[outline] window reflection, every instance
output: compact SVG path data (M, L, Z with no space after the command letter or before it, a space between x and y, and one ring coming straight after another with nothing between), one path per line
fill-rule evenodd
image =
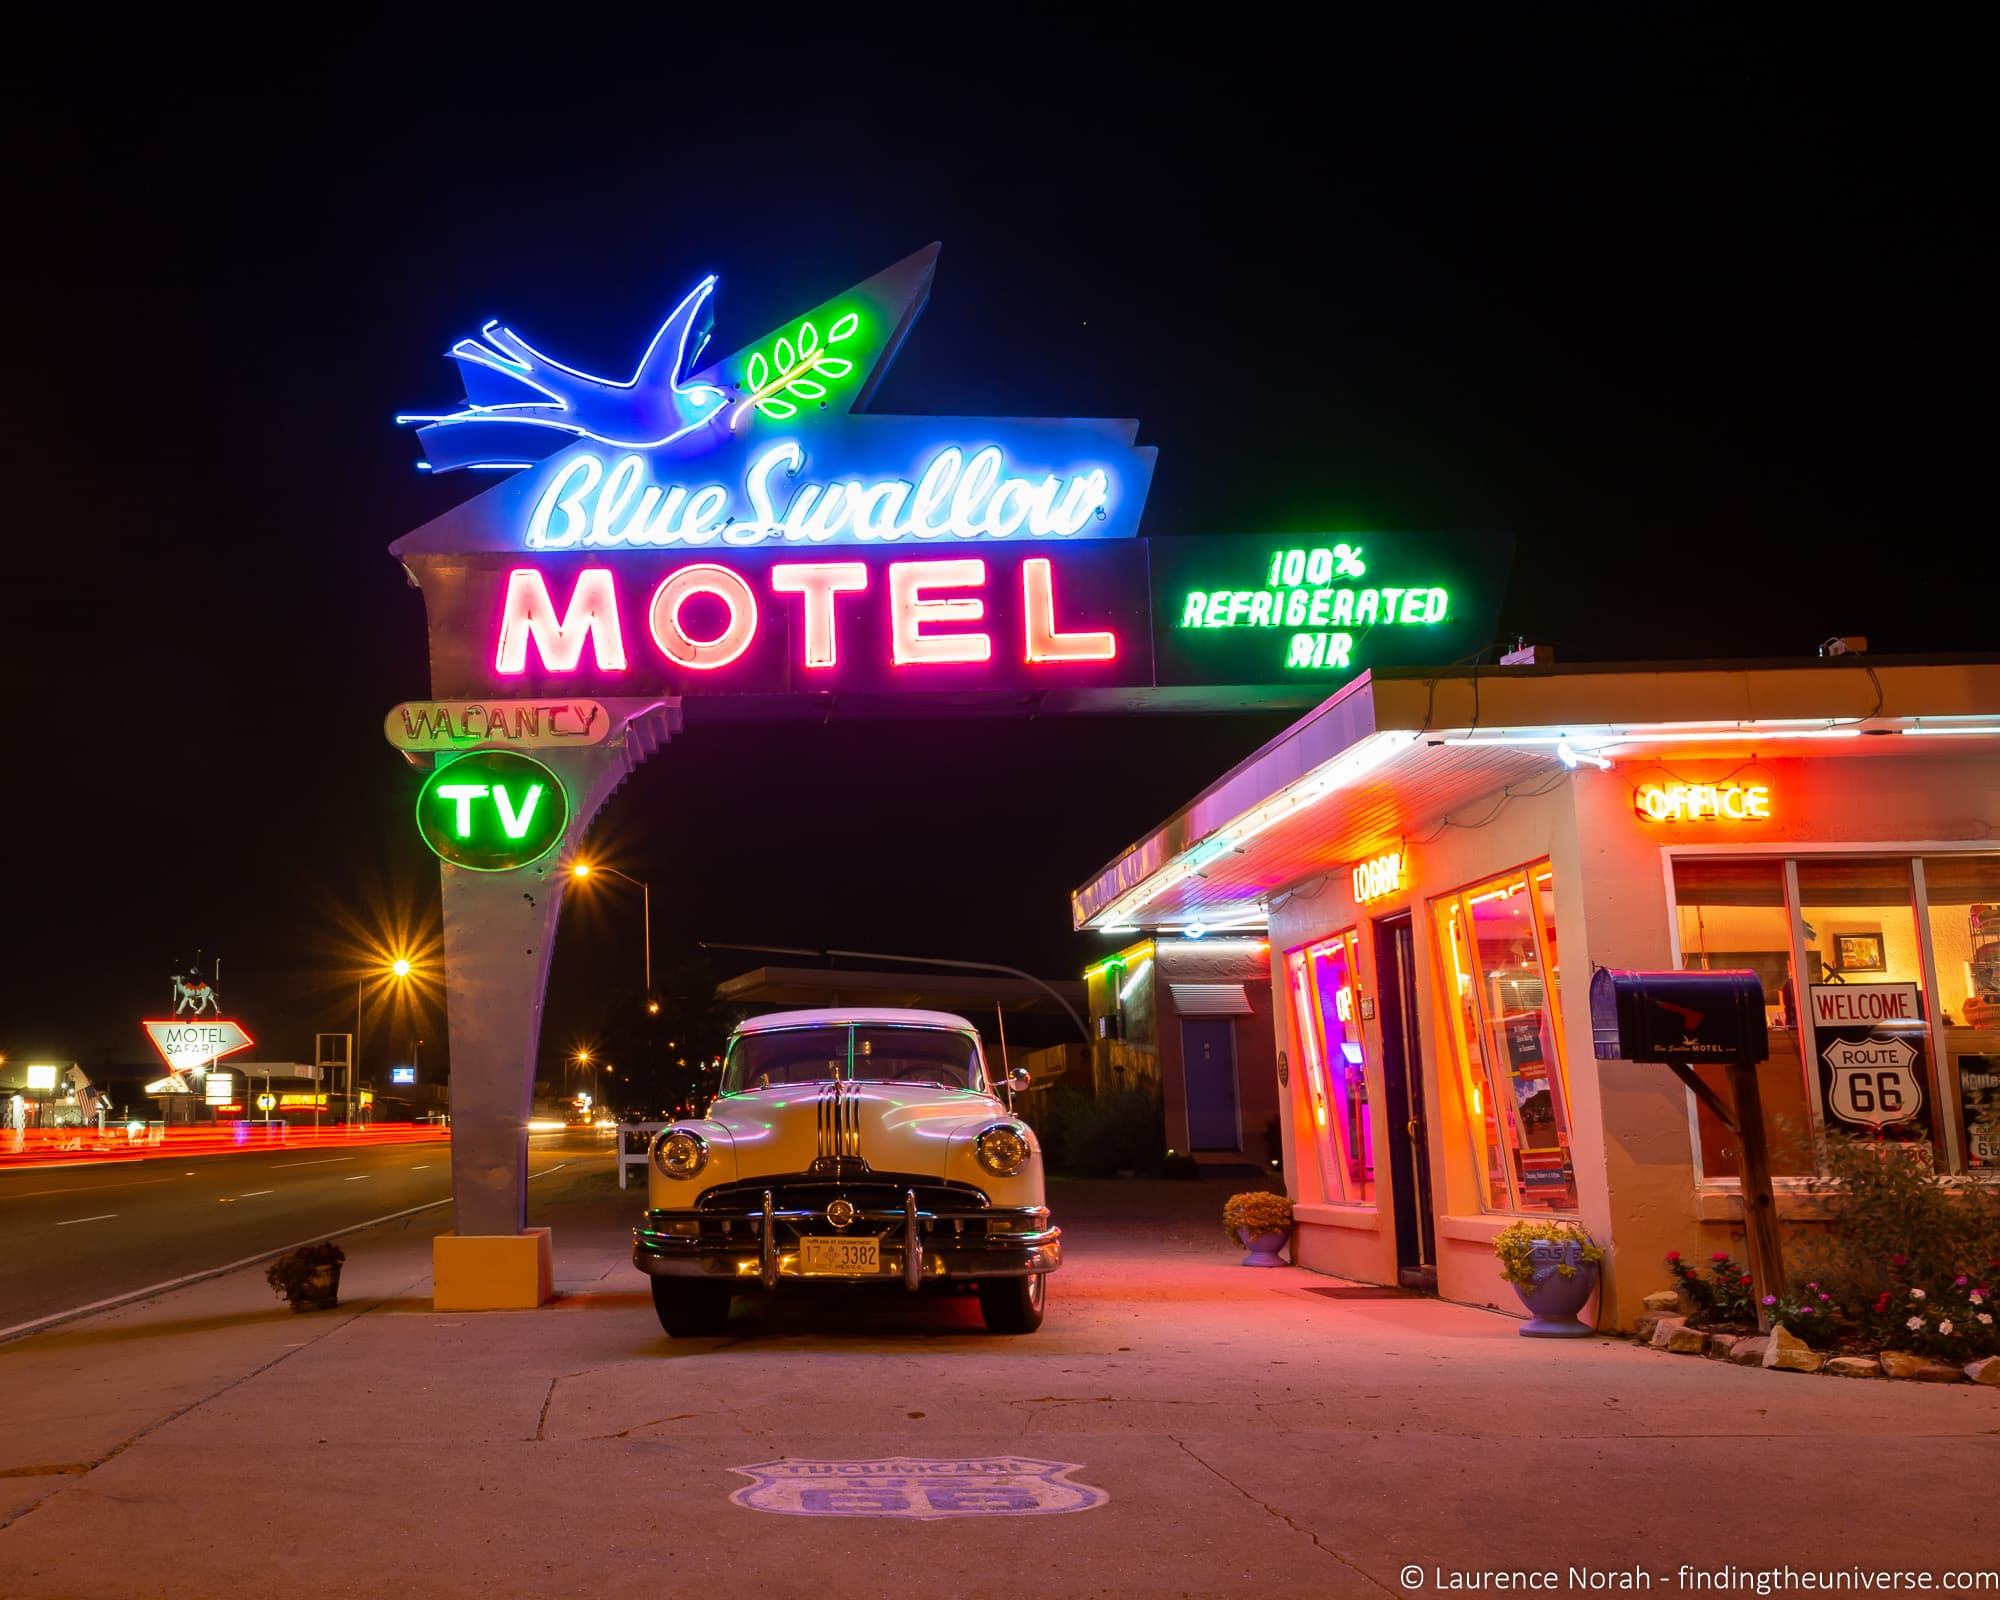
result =
M1760 1069L1759 1086L1769 1128L1771 1169L1775 1175L1807 1175L1814 1170L1809 1089L1800 1042L1797 989L1793 979L1782 861L1769 860L1676 858L1673 869L1680 964L1684 970L1749 970L1758 974L1769 1032L1770 1064ZM1696 1103L1702 1172L1709 1177L1741 1178L1738 1139L1705 1104ZM1725 1067L1696 1065L1693 1069L1726 1104L1731 1100Z
M1328 1196L1371 1205L1375 1201L1373 1131L1370 1118L1364 1042L1359 1012L1359 943L1357 931L1351 929L1288 956L1308 1094L1313 1106L1315 1143Z
M1560 1034L1553 934L1552 873L1546 861L1467 888L1433 904L1434 926L1453 1012L1465 1110L1484 1161L1487 1205L1494 1209L1568 1212L1577 1209L1567 1085Z

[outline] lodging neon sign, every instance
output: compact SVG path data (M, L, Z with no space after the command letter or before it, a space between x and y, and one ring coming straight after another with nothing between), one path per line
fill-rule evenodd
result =
M1355 865L1352 874L1353 898L1357 904L1365 904L1401 892L1407 881L1405 855L1400 851L1386 853Z
M1763 821L1771 819L1771 796L1768 784L1741 784L1730 782L1711 784L1670 782L1641 784L1634 791L1634 808L1641 817L1654 822L1724 821L1729 822Z

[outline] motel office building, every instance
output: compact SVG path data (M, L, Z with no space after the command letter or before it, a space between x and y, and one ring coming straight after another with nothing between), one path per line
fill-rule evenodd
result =
M1587 998L1593 969L1749 968L1763 985L1772 1054L1760 1073L1783 1225L1812 1227L1813 1130L1931 1139L1946 1172L2000 1182L2000 662L1912 663L1849 657L1803 665L1678 664L1659 668L1404 669L1363 675L1227 774L1072 896L1076 925L1155 940L1268 933L1275 1084L1299 1265L1365 1282L1429 1285L1450 1300L1517 1310L1490 1251L1493 1236L1519 1217L1572 1218L1607 1248L1599 1325L1628 1326L1646 1292L1665 1284L1664 1253L1732 1247L1741 1235L1741 1194L1732 1135L1666 1068L1596 1058ZM1892 1062L1858 1077L1831 1060Z

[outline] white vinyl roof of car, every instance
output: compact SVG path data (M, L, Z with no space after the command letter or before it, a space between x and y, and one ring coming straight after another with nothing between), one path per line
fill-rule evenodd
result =
M744 1034L800 1027L835 1025L896 1026L950 1029L965 1032L978 1031L962 1016L934 1010L879 1007L835 1007L783 1011L750 1018L738 1024L736 1031Z

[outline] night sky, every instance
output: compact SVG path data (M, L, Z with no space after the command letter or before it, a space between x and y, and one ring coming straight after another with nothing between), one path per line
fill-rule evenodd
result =
M1151 534L1511 527L1520 547L1501 628L1556 645L1565 660L1808 654L1831 633L1866 633L1879 653L1995 646L1990 458L1991 194L1970 51L1946 37L1838 36L1696 8L1515 10L1499 26L1436 12L1408 37L1217 11L1199 36L994 11L962 38L932 9L901 19L760 9L744 31L547 10L514 32L499 11L425 12L376 37L345 17L305 47L291 22L54 37L9 93L14 353L6 627L13 724L1 789L12 849L0 1046L10 1057L140 1061L175 967L221 955L224 1006L259 1038L254 1057L308 1059L313 1030L348 1027L363 943L435 925L436 872L409 819L417 778L383 742L382 713L427 691L422 609L385 547L481 483L421 478L392 414L457 392L446 346L497 314L583 365L617 369L700 274L719 273L714 351L724 352L934 239L944 242L932 301L874 402L876 412L1134 417L1160 457L1143 528ZM922 951L1072 974L1102 946L1069 934L1065 892L1283 724L1277 719L1122 718L703 726L640 770L596 825L601 852L651 883L663 967L704 939ZM555 963L544 1052L583 1036L638 980L637 895L572 900ZM370 1009L362 1051L373 1068L444 1029L436 1008L422 1018Z

